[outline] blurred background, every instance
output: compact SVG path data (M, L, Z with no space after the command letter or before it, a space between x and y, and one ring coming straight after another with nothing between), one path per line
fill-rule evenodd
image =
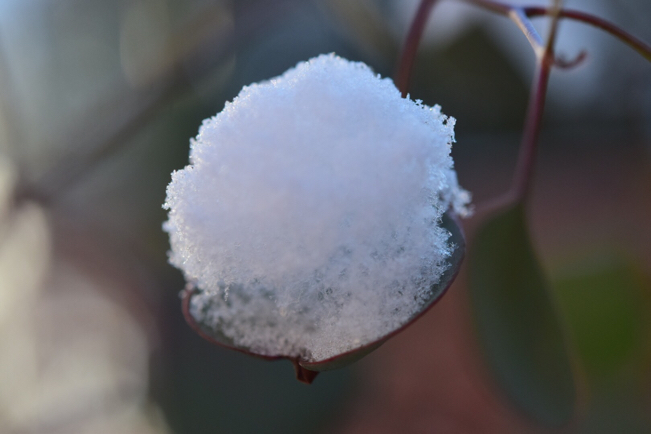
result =
M171 172L187 164L189 142L204 119L214 115L247 84L276 76L301 61L326 52L367 63L383 76L393 76L399 48L418 4L417 0L0 0L0 433L393 433L548 432L520 413L493 378L480 350L463 273L443 300L414 325L350 368L321 374L310 387L297 383L289 362L265 362L212 346L195 335L183 321L178 293L185 285L181 273L167 264L168 241L160 226L167 217L161 207ZM585 47L589 59L575 70L553 72L530 211L532 237L552 287L572 348L581 397L578 419L565 431L651 433L651 65L627 46L592 28L564 21L557 49L571 58ZM526 40L507 19L452 1L444 1L435 9L419 51L410 94L458 119L454 155L461 184L481 203L507 189L515 162L535 57ZM651 41L651 4L646 0L567 0L566 5L606 17L646 41ZM546 20L535 21L544 34ZM477 221L466 221L470 234Z

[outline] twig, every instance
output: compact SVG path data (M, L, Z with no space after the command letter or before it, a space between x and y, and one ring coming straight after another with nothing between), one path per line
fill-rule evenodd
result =
M560 19L565 18L582 22L604 30L638 51L642 56L651 61L651 46L611 23L598 17L582 12L562 8L562 1L556 0L553 7L515 6L490 0L462 0L474 5L509 18L515 22L528 39L537 56L537 68L532 87L521 145L515 172L511 186L508 192L478 206L478 212L484 213L513 204L524 199L530 187L545 101L549 77L552 67L569 68L574 67L585 59L587 53L583 50L575 59L569 60L555 57L553 49ZM544 15L553 17L545 48L541 46L540 38L528 18Z
M542 51L537 51L537 66L531 89L529 102L525 120L525 124L515 171L509 190L505 193L477 206L477 214L483 214L515 204L523 200L530 188L544 108L548 83L551 70L555 63L554 52L554 47L560 15L560 1L556 0L556 13L552 18L550 29L547 39Z
M605 31L631 47L648 60L651 61L651 46L640 39L627 32L615 24L591 14L575 10L561 8L558 12L559 18L571 19L577 21L596 27ZM550 16L553 12L553 8L549 8L537 6L524 6L520 5L516 7L510 4L489 0L461 0L466 2L492 12L511 18L510 15L514 9L521 9L527 17ZM561 61L560 66L576 63L576 61L565 62ZM586 55L580 54L577 59L580 61Z
M536 56L541 56L545 49L542 39L533 25L526 12L522 7L514 7L508 12L507 16L520 28L532 47ZM586 51L581 51L574 59L568 60L562 57L554 57L553 62L554 66L564 69L570 69L576 67L584 61L587 55Z
M431 11L437 0L422 0L411 25L403 47L395 79L396 86L401 93L403 98L408 94L409 83L418 47L426 24L430 15Z
M635 50L647 60L651 62L651 45L650 45L612 23L596 16L575 10L561 9L559 13L560 18L564 18L571 19L588 24L603 30L625 43ZM524 9L526 14L531 17L550 15L550 11L548 8L536 7L526 7Z
M518 27L523 32L536 54L544 50L542 39L529 19L522 8L514 7L508 12L508 16Z
M522 201L530 188L542 118L545 104L547 88L551 69L554 63L554 47L557 34L561 5L561 0L556 0L554 5L552 18L549 33L544 47L544 51L537 56L537 67L531 90L530 99L528 107L518 160L509 195L515 201Z

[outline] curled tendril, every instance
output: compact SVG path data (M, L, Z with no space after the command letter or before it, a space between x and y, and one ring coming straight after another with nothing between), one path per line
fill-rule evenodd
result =
M554 66L563 69L571 69L576 67L580 65L587 59L588 55L587 50L582 50L573 58L568 59L561 54L556 56L554 60Z

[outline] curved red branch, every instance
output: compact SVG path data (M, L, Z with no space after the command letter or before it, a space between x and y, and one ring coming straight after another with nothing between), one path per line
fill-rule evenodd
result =
M395 79L395 85L401 93L403 98L407 96L411 74L417 51L423 32L431 11L437 0L422 0L411 25L403 47Z
M593 15L574 10L561 9L559 14L561 18L571 19L588 24L601 29L614 36L631 47L648 60L651 61L651 46L643 41L622 29L613 23ZM539 7L524 7L525 14L530 17L549 15L551 12L549 8Z
M557 56L554 60L554 66L563 69L570 69L578 66L584 62L587 57L587 52L582 49L576 57L569 59L569 60L562 56Z
M618 26L606 20L591 14L575 10L562 8L557 12L560 18L575 20L595 27L605 31L631 47L648 60L651 61L651 45L634 36ZM513 5L491 0L462 0L466 2L492 12L508 17L512 10L519 8L522 9L527 17L547 16L553 14L553 8L534 6Z

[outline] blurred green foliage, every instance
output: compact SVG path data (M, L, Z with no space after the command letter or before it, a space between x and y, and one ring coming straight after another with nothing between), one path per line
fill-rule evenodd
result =
M590 253L554 273L554 288L582 369L585 373L585 386L588 397L587 413L580 432L591 433L625 432L638 433L648 432L651 427L651 416L643 403L648 391L649 377L648 368L651 363L650 324L648 313L650 308L651 282L639 266L622 255L608 250Z

